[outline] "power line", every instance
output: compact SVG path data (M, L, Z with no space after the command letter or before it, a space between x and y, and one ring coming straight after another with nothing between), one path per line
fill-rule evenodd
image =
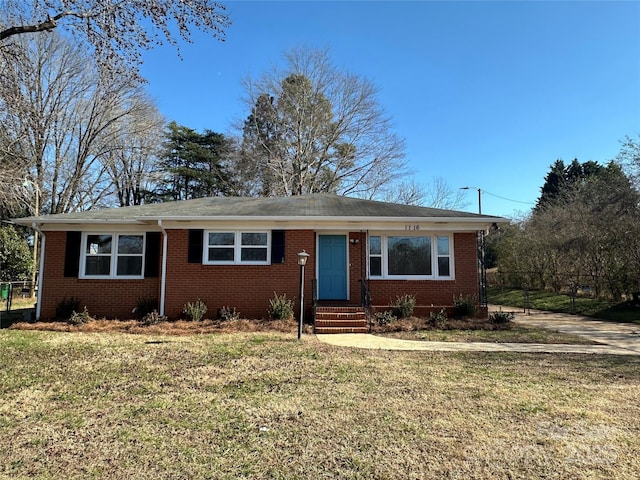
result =
M507 201L521 204L530 205L535 205L535 203L533 202L528 202L516 200L500 196L492 193L482 189L482 193L487 194L496 198Z

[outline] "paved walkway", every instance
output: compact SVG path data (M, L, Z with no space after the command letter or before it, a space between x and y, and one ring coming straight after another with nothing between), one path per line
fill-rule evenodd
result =
M527 315L521 311L515 311L517 323L582 336L600 343L599 345L541 344L473 342L439 342L404 340L366 334L318 334L317 338L324 343L339 346L369 349L394 350L453 351L555 353L605 354L626 355L640 355L640 325L635 325L598 321L581 316L531 310ZM490 312L502 308L497 306L490 306ZM501 307L506 311L513 311L508 307Z

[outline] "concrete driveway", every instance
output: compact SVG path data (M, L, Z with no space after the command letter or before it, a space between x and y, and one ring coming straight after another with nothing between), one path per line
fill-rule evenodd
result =
M640 355L640 326L592 320L586 317L538 311L532 311L526 314L521 311L516 313L515 321L524 325L535 326L550 330L582 336L602 344L600 345L540 344L473 342L437 342L402 340L367 334L318 334L316 338L325 343L337 346L369 349L392 350L455 351L546 353L608 354L619 355ZM490 312L501 310L499 306L490 306ZM505 306L503 311L514 311Z
M532 310L526 313L521 311L513 312L516 316L515 321L526 326L533 326L564 333L578 335L608 346L630 351L640 356L640 325L595 320L588 317L550 312ZM497 311L501 307L491 306L489 311ZM512 311L507 307L503 307L503 311Z

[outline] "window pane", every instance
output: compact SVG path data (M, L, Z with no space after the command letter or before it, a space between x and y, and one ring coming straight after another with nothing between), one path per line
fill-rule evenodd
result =
M382 258L380 257L370 257L369 272L371 277L372 276L381 276L382 274Z
M235 243L234 239L235 237L234 233L230 232L209 232L209 245L234 245Z
M438 255L449 255L449 238L447 237L437 237L437 251Z
M86 254L111 254L112 237L111 235L87 235L86 250Z
M438 260L438 275L441 276L445 277L446 276L450 276L450 261L449 257L439 257Z
M142 256L119 256L117 260L117 276L138 276L142 275Z
M209 261L232 262L234 261L234 248L209 248L208 259Z
M118 254L138 254L142 255L143 251L143 235L120 235L118 238Z
M85 275L110 275L110 270L111 256L87 256L86 259L85 271Z
M267 248L242 248L241 253L241 261L246 262L250 262L254 261L258 262L265 262L267 259Z
M241 233L241 245L256 245L267 246L267 233Z
M413 236L409 237L388 237L388 271L389 275L431 275L431 237L424 237Z
M369 238L369 250L370 254L376 255L377 254L381 254L381 237L379 236L372 236L370 237Z

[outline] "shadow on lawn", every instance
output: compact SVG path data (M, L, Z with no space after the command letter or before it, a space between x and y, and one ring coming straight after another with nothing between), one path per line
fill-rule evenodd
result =
M612 321L616 322L640 324L640 305L630 302L626 302L610 306L609 308L604 308L592 314L592 316L600 320L607 321Z

